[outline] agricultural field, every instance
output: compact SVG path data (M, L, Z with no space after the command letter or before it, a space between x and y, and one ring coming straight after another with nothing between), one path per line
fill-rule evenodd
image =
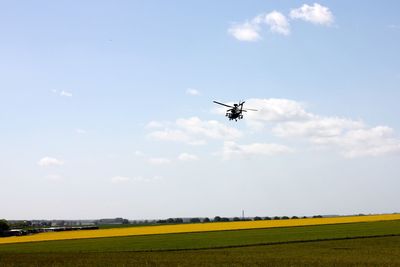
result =
M392 220L400 220L400 214L392 214L388 215L353 216L323 218L311 218L301 219L279 220L251 221L226 222L201 223L152 226L117 228L93 230L70 231L64 232L49 232L26 236L1 238L0 244L26 242L34 242L58 240L95 238L131 236L181 233L204 232L216 231L237 230L251 229L274 228L316 225L341 224L361 222L387 221Z
M132 266L400 266L400 220L351 223L257 229L166 234L100 238L50 241L4 244L0 245L0 266Z
M60 252L34 253L0 253L0 266L5 267L56 266L74 266L78 267L89 266L166 266L243 266L299 266L304 267L315 266L319 267L340 266L349 266L356 267L365 266L390 267L400 266L400 237L385 237L381 238L373 238L327 241L320 241L304 243L290 243L286 244L203 250L169 251L139 252L89 252L85 253L77 252L64 253Z

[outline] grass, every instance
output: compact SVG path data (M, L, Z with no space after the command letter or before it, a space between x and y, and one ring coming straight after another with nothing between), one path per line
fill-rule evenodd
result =
M183 224L171 225L133 227L92 230L69 231L63 232L53 232L43 233L27 236L0 238L0 244L24 242L37 242L55 240L78 239L90 238L113 237L145 235L152 235L176 233L205 232L213 231L234 230L250 229L273 228L314 225L320 225L333 224L337 225L342 224L358 222L384 221L393 220L400 220L400 214L392 214L388 215L353 216L323 218L314 218L283 220L257 221L224 222L206 223Z
M0 253L0 266L5 267L49 266L138 266L231 266L235 267L244 266L279 266L283 267L294 266L328 266L349 266L353 267L368 266L390 267L400 266L400 237L385 237L383 238L371 238L329 241L320 241L305 243L270 245L222 249L175 251L141 252L76 252L64 253L60 252L32 253Z
M245 246L261 244L269 244L300 241L318 240L376 236L400 235L400 220L395 221L390 221L326 225L309 226L245 230L208 232L136 236L69 240L47 241L26 243L4 244L0 245L0 254L9 253L61 253L106 252L137 251L185 250L190 249L202 249Z

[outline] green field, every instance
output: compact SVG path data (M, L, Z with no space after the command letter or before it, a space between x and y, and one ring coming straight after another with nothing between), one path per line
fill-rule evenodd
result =
M0 266L136 266L194 266L343 266L400 266L400 221L386 221L382 222L354 223L346 224L280 228L249 230L175 234L72 240L11 244L0 245Z
M196 250L157 252L95 252L81 253L77 252L65 253L14 253L0 254L0 266L5 267L46 266L121 266L233 266L278 266L282 267L291 266L360 266L370 266L389 267L400 266L400 237L387 237L383 238L375 238L329 241L318 241L306 243L271 245L224 249Z

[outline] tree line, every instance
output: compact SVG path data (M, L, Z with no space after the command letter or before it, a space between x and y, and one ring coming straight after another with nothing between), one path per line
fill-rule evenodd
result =
M232 218L216 216L215 217L211 219L207 217L203 218L199 217L189 218L190 219L175 218L161 219L154 221L158 224L169 224L190 223L197 223L218 222L243 221L249 221L270 220L286 220L290 219L309 218L322 218L322 216L320 215L315 215L311 217L304 216L302 217L294 216L290 217L286 216L261 217L257 216L253 217L234 217Z

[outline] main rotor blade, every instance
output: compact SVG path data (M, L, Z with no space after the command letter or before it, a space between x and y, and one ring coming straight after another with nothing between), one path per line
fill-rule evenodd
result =
M214 101L213 100L214 103L224 106L232 108L234 108L234 107L220 102Z
M246 109L247 112L247 110L250 111L259 111L255 109ZM244 109L243 111L245 111Z

